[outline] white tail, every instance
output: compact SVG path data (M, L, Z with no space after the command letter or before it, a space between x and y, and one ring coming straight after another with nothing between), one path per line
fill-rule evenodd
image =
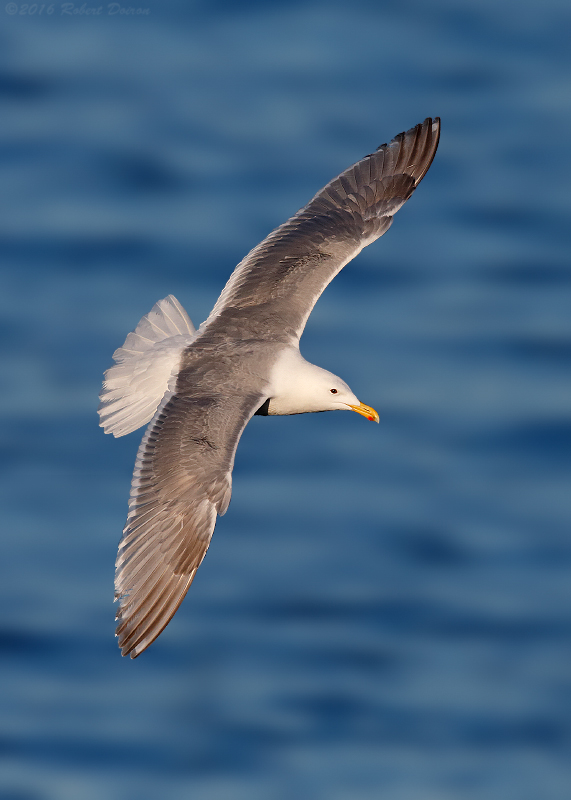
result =
M99 407L100 425L106 433L111 433L116 437L130 433L150 421L155 413L165 393L177 375L182 352L194 339L195 329L184 309L172 294L154 305L150 312L141 319L134 332L129 333L123 346L114 351L113 358L116 364L105 372Z

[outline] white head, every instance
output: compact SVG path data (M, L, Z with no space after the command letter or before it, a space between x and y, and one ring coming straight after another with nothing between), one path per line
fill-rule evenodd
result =
M349 387L343 380L331 373L306 361L301 356L297 350L287 350L280 358L273 369L271 377L272 394L269 401L268 415L284 415L335 410L353 410L371 420L378 422L380 418L375 410L359 401Z

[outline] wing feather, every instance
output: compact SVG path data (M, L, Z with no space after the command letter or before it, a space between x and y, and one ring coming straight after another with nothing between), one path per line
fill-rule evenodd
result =
M231 475L236 447L244 426L260 405L260 395L252 394L242 397L230 394L224 398L198 395L196 390L182 397L168 392L143 437L136 460L129 505L130 510L116 562L116 597L119 601L117 634L122 653L135 658L160 634L180 605L208 548L218 513L225 513L231 490Z
M255 247L235 269L207 320L199 330L198 337L215 338L217 330L226 331L233 326L243 338L253 336L274 339L279 336L288 341L299 339L312 308L325 287L341 269L365 247L388 230L393 216L409 198L426 173L436 153L440 130L440 119L429 119L401 134L342 173L323 188L307 205Z

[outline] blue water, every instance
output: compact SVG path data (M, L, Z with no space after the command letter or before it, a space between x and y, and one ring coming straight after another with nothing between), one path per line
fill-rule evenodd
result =
M565 800L571 797L571 461L570 6L559 0L351 2L140 2L146 16L64 14L0 13L0 164L2 516L0 602L0 796L5 800ZM377 145L430 115L443 117L441 148L429 173L386 237L362 253L328 288L312 315L301 344L305 357L339 374L382 416L379 427L349 413L251 421L239 446L230 511L218 524L211 548L184 604L159 640L136 661L121 659L115 643L112 598L113 565L140 433L114 441L97 427L96 408L101 376L126 334L160 297L175 293L197 324L206 317L233 266L268 232L301 206L329 179Z

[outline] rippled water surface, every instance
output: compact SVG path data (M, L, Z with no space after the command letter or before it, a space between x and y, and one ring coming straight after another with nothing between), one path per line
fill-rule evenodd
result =
M0 204L3 480L0 730L0 795L7 800L377 800L569 800L571 735L571 358L569 8L564 2L422 2L152 3L145 15L77 14L0 11ZM140 433L113 441L96 426L97 394L113 351L159 298L175 293L197 324L206 317L233 266L267 233L299 208L330 178L399 131L435 114L444 120L440 150L429 174L386 236L361 254L331 285L315 308L301 343L305 357L341 375L382 417L378 427L350 413L252 420L240 443L234 475L234 496L186 601L159 640L137 661L121 659L113 636L112 569Z

